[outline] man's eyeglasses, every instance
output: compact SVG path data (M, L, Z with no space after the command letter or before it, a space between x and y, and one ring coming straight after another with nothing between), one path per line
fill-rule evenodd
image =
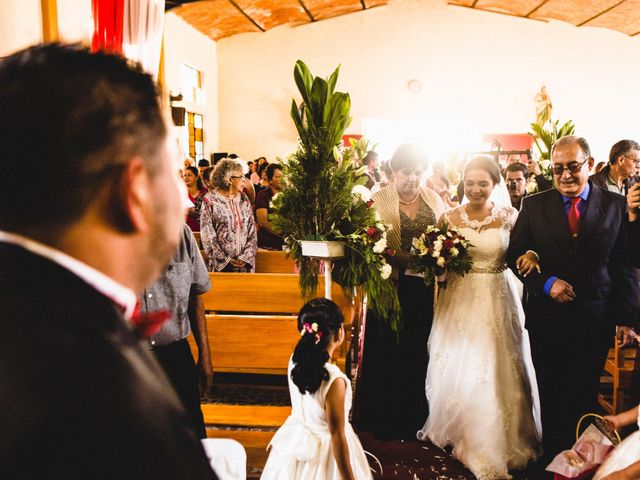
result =
M571 173L577 173L581 170L583 166L589 159L589 157L580 163L576 162L570 162L567 166L563 166L559 164L554 164L552 167L552 171L554 175L562 175L566 169Z
M235 179L241 179L245 177L242 175L237 176L235 175L231 175L230 178Z
M640 165L640 159L632 157L626 156L628 155L622 155L626 158L632 161L633 161L634 165Z

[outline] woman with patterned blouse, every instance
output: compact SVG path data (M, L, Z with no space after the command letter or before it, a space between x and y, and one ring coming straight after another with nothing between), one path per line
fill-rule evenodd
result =
M229 159L223 159L216 166L211 175L211 185L213 189L205 195L202 205L200 222L201 230L201 239L208 270L219 272L250 272L254 271L257 246L257 232L251 204L246 194L242 192L244 176L241 164L235 160Z

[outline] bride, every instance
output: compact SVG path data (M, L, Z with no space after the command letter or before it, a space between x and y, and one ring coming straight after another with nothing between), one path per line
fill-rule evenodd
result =
M430 360L426 380L426 393L429 404L429 417L417 436L421 440L429 440L439 447L452 446L454 455L480 480L511 478L507 471L525 468L528 462L536 458L541 435L538 392L531 357L528 336L523 326L524 316L515 278L507 268L504 257L508 244L510 231L517 217L517 211L510 206L500 206L490 200L492 189L501 181L497 164L488 157L478 157L469 162L464 171L464 190L469 202L445 214L442 221L458 228L472 244L473 269L464 277L449 275L447 288L440 292L428 344ZM527 261L527 269L533 265Z

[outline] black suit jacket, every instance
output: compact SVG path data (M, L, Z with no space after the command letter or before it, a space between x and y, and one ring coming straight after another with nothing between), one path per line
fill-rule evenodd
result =
M567 219L561 194L555 189L526 197L511 235L507 256L508 265L517 274L515 262L518 257L529 249L539 254L542 274L535 272L522 279L529 295L524 309L527 315L527 328L533 332L550 335L584 330L601 331L603 327L618 325L633 325L637 298L637 282L635 273L625 252L626 208L625 198L591 184L587 207L583 218L579 237L575 240L570 238ZM555 303L543 290L544 283L552 275L571 283L576 294L576 300L565 304Z
M132 333L119 312L109 300L72 273L53 263L16 246L0 243L0 478L13 479L210 479L215 478L199 441L188 425L187 416L160 368Z

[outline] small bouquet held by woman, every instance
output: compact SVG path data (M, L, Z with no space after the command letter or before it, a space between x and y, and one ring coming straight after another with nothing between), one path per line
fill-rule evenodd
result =
M423 274L425 285L430 286L436 277L441 287L446 287L446 273L450 272L463 276L471 270L473 262L469 250L473 245L461 234L459 230L446 224L439 226L430 225L421 236L413 239L411 257L408 265L412 272Z

